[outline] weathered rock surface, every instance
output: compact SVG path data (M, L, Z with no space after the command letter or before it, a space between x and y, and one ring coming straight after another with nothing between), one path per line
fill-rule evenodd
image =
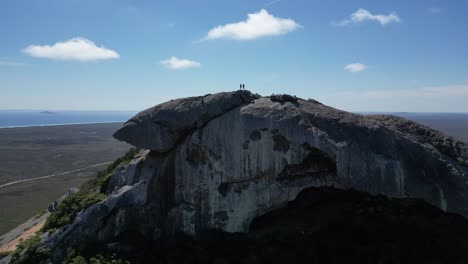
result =
M337 263L386 263L390 264L439 263L466 263L468 259L468 219L458 215L447 213L419 199L390 199L380 195L375 196L351 190L347 191L325 187L317 188L312 187L304 190L294 200L284 207L270 212L255 219L250 226L249 233L228 233L215 230L204 231L196 237L178 236L168 240L158 241L134 235L126 235L111 243L111 249L93 246L88 248L86 256L93 256L106 251L109 256L115 253L121 258L140 264L175 263L225 264L246 263L314 263L318 264Z
M324 105L314 100L304 100L289 96L258 98L246 90L198 97L174 100L144 111L129 120L114 136L144 150L127 167L116 170L109 184L109 197L81 213L70 226L59 230L48 238L46 244L60 254L59 248L67 246L80 247L88 240L111 244L114 240L132 233L150 240L180 232L194 236L207 229L217 229L229 232L247 232L253 219L285 205L296 198L299 192L308 187L331 186L343 189L350 188L371 193L401 198L406 197L421 198L446 211L468 216L468 145L428 128L403 119L389 116L364 116L341 111Z
M258 97L247 91L235 91L203 96L172 100L141 112L126 122L123 127L114 134L115 138L140 148L148 149L160 152L165 152L174 147L179 140L194 130L201 127L212 119L236 107L246 104Z
M389 264L442 263L466 263L468 259L468 220L460 215L448 214L420 200L410 199L389 199L381 195L373 196L363 192L347 191L324 187L320 188L311 188L303 190L295 199L286 206L256 218L252 223L248 234L240 233L233 234L214 231L204 232L196 238L178 237L172 241L165 241L163 246L147 241L124 241L130 244L138 245L132 252L121 254L135 263L282 263L326 264L331 263L384 263ZM145 247L146 243L150 244L149 249Z

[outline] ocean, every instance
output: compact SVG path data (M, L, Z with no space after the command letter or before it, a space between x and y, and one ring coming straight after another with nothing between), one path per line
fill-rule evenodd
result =
M0 128L17 127L44 126L75 124L101 123L120 122L125 122L139 111L45 111L23 110L0 110ZM403 117L410 120L414 121L444 132L463 141L468 142L468 113L407 113L403 112L389 113L361 113L362 114L391 114Z
M126 121L138 112L136 111L46 111L24 110L0 110L0 128L22 127L39 126L49 126L58 125L77 124L100 123L121 122Z

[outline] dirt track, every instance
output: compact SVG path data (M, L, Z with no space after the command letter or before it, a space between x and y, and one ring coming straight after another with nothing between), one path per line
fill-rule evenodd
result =
M1 247L0 248L0 253L5 252L14 251L20 242L25 240L32 236L33 235L42 228L42 227L45 223L46 220L43 220L24 232L19 236L15 239Z
M112 162L104 162L102 163L94 164L90 166L65 172L58 173L44 176L33 178L21 180L16 181L0 185L0 188L8 186L19 183L31 181L35 180L48 178L56 176L60 176L68 174L77 172L91 168L96 167L103 165L109 164Z

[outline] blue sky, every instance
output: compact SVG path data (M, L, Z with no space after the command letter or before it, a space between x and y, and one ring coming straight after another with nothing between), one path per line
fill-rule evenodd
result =
M141 110L173 98L234 90L242 83L253 92L268 95L275 93L287 93L306 98L313 98L334 107L350 111L468 112L468 15L468 1L393 0L341 1L257 0L143 1L77 0L5 0L0 2L0 109Z

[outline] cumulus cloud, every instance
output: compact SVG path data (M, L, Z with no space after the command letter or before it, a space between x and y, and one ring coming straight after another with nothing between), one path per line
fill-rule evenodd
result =
M393 12L389 13L388 15L378 14L375 15L368 11L364 9L361 8L352 14L351 14L349 18L341 21L332 23L333 25L340 26L346 26L348 25L362 23L368 21L375 21L379 23L383 26L385 26L389 24L394 22L397 23L401 22L401 20L397 13Z
M361 63L352 63L345 66L344 69L345 70L352 73L356 73L364 71L367 68L366 65L365 65Z
M58 42L52 45L31 45L21 50L25 53L33 57L50 59L57 60L66 60L89 61L113 59L117 59L121 56L116 51L97 46L91 41L85 38L76 37L62 42Z
M169 69L176 70L192 68L197 68L202 66L200 62L184 59L180 59L174 56L170 58L162 61L161 60L161 64L165 66L165 67Z
M270 14L264 9L263 9L256 13L248 14L247 20L235 23L218 26L210 30L202 40L228 39L243 40L251 40L262 37L269 36L274 36L286 34L297 29L300 25L291 19L278 18Z

